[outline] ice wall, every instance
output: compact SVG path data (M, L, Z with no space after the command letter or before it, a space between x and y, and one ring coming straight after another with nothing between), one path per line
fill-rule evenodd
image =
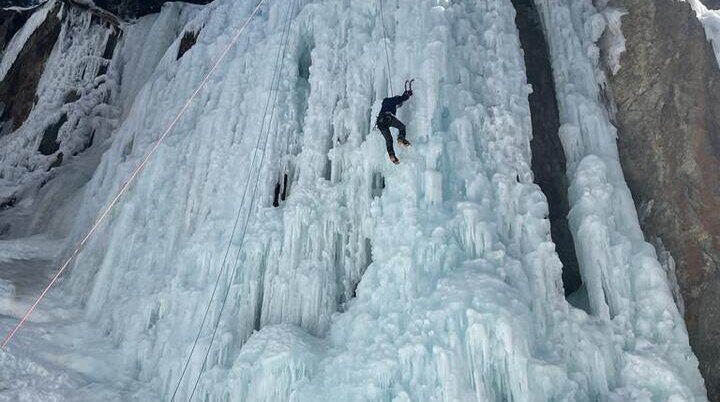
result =
M38 86L34 107L27 120L19 129L0 138L0 205L10 198L11 204L0 206L0 332L6 334L47 283L49 275L75 239L70 233L88 229L86 225L96 211L82 208L85 189L103 154L114 138L111 134L122 119L124 104L131 105L136 94L149 77L162 56L198 9L172 3L159 15L146 17L119 29L98 18L76 8L62 5L58 17L61 21L60 35L54 44ZM137 401L157 400L156 394L145 392L139 384L109 363L113 355L106 342L96 339L93 326L77 319L78 312L64 292L51 292L40 311L32 317L32 324L19 334L12 354L0 353L0 401L86 401L90 400L127 401L125 389L132 389ZM50 126L56 130L58 147L54 153L45 156L38 149ZM69 330L64 327L78 324L82 328ZM50 331L59 335L46 339ZM80 348L75 342L82 339Z
M588 313L570 306L563 297L560 262L550 239L547 200L532 180L529 143L531 132L524 65L510 0L400 0L385 3L393 80L396 90L405 78L416 77L415 97L399 111L414 147L399 152L401 166L391 165L372 120L388 91L380 21L376 2L300 1L269 2L105 224L81 255L59 292L85 306L84 318L114 346L105 361L124 377L147 385L169 401L195 336L228 243L237 211L246 211L252 203L239 204L247 181L254 174L253 155L266 155L259 176L258 195L244 242L233 239L230 265L219 286L231 292L195 398L210 401L573 400L704 401L702 382L682 323L652 248L644 242L617 160L614 135L597 95L597 38L605 25L589 1L538 0L554 61L573 205L571 217L590 308ZM152 71L142 70L132 56L157 45L154 41L123 44L123 66L136 66L119 93L130 93L120 126L86 190L74 236L78 236L172 120L255 3L218 0L197 14L188 29L199 32L197 43L177 61L178 37ZM287 9L292 15L274 117L263 120L263 107L269 93ZM201 367L212 329L205 327L176 400L187 400ZM287 175L286 198L273 207L275 188ZM60 339L86 336L74 325L59 332ZM266 147L258 138L262 124L273 128ZM222 298L214 299L209 323L218 315Z

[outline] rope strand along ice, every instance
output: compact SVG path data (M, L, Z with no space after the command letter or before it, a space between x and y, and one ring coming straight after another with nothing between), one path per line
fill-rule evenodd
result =
M228 282L218 315L214 324L210 341L203 358L203 363L194 383L188 402L192 400L196 392L201 377L207 367L207 363L210 352L216 338L221 318L225 309L230 292L230 287L235 281L241 254L252 212L255 205L258 186L260 179L261 168L265 159L269 136L274 118L279 95L280 77L280 72L283 68L284 64L284 55L288 40L292 11L297 0L293 0L288 15L285 44L281 46L282 51L278 53L278 57L283 57L278 72L274 91L275 93L269 118L267 129L263 138L263 146L254 181L253 191L250 198L250 202L239 239L239 244L232 270L231 276ZM263 131L261 129L258 141L259 141Z
M394 94L392 82L392 77L391 66L389 60L389 54L387 42L388 40L387 36L387 32L384 19L384 9L382 4L382 0L378 0L379 5L381 22L383 30L383 36L384 40L383 40L385 52L387 68L387 72L390 89L390 93Z
M217 331L235 275L236 269L255 200L261 167L265 157L265 151L275 112L278 96L278 91L280 83L280 74L285 60L280 58L284 55L288 40L290 23L295 0L288 5L288 7L281 37L281 44L276 57L270 89L263 112L260 129L251 160L248 178L245 185L232 230L216 280L192 346L170 400L175 401L196 349L211 308L227 263L229 254L238 229L250 185L254 180L254 184L249 207L243 221L239 242L239 246L233 267L233 271L222 300L220 309L213 325L212 336L204 356L202 366L196 378L188 401L192 400L198 386L200 378L205 370L209 353L214 342ZM257 165L257 176L252 180L261 141L264 137L261 159ZM266 118L270 109L270 116L266 129Z

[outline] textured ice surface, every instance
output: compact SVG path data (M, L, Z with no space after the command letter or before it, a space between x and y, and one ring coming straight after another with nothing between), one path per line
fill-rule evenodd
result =
M56 388L30 388L26 400L88 400L87 388L70 382L75 373L108 393L107 400L169 400L195 336L227 245L255 152L266 154L259 175L258 196L244 243L234 238L230 256L239 255L235 279L229 283L232 268L221 279L221 291L229 287L229 298L195 399L209 401L428 401L432 400L523 401L703 401L705 393L682 321L653 248L643 241L636 214L618 163L614 132L597 92L602 76L596 42L606 25L589 0L537 0L553 60L571 188L571 222L586 291L587 312L571 306L563 296L560 263L550 237L547 201L532 179L529 142L531 130L525 69L510 0L401 0L384 3L395 89L407 78L416 77L415 96L397 114L407 125L412 148L399 150L400 166L390 164L373 120L388 90L380 21L375 2L301 1L294 10L275 108L269 144L256 148L286 11L294 1L268 3L104 225L77 260L73 270L40 314L69 303L56 323L33 323L1 361L32 379L47 378ZM123 111L98 167L83 193L72 236L77 238L175 116L254 5L251 1L218 0L195 14L187 29L199 33L196 45L176 61L182 31L171 22L185 11L172 8L127 28L120 52L122 79L116 103ZM211 328L205 327L177 400L187 400L209 343ZM286 198L273 207L275 189L287 174ZM25 350L34 337L44 341L30 357ZM221 296L211 305L210 322L219 314ZM69 351L53 361L53 347Z
M62 7L63 20L59 37L46 63L46 67L39 82L34 106L25 124L13 133L0 137L0 202L11 199L16 204L12 210L3 210L4 224L9 224L9 228L0 228L1 235L15 236L37 234L54 225L48 221L68 219L59 204L74 196L83 183L87 182L98 162L102 148L87 149L92 144L102 144L117 124L118 108L109 105L117 86L117 77L111 70L104 74L100 72L110 62L102 57L112 30L92 22L91 15L72 8ZM39 149L46 133L55 130L57 149L53 152L40 153ZM37 11L31 19L45 12ZM9 215L15 215L19 220L9 219ZM50 3L42 7L52 7Z

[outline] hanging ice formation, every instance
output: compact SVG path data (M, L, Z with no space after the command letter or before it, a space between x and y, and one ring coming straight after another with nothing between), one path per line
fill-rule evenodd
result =
M703 401L706 396L684 326L653 248L644 241L633 204L618 162L614 131L598 95L598 38L605 24L589 0L536 0L552 55L570 181L571 225L586 293L585 311L570 305L563 296L560 262L550 239L547 201L532 179L529 144L531 133L526 73L510 0L401 0L384 3L394 82L415 76L415 97L399 111L414 147L399 151L401 166L388 163L382 138L373 128L380 100L388 95L381 26L375 1L298 0L289 28L273 121L262 119L264 102L270 94L275 58L282 41L284 16L293 1L269 1L97 234L77 258L70 273L7 352L0 352L0 400L169 400L192 345L224 254L246 181L259 171L250 167L253 153L264 153L255 205L242 247L236 239L229 255L239 257L233 282L230 264L218 287L230 293L194 400L215 401L596 401ZM206 7L171 5L126 27L104 76L112 85L111 94L90 108L105 131L90 181L63 194L60 211L74 219L55 219L40 237L3 239L18 250L53 238L70 248L181 108L256 2L219 0ZM200 370L212 329L206 325L175 400L187 400ZM56 48L42 79L69 71ZM8 169L13 137L0 137L1 169ZM268 145L256 147L262 124L271 126ZM210 323L218 316L222 298L216 298L209 311ZM3 192L23 185L4 174ZM12 298L13 284L2 281L0 296ZM80 152L73 167L93 158ZM1 318L3 333L15 319ZM43 121L32 113L26 126ZM24 129L30 142L38 130ZM39 105L53 94L41 91Z

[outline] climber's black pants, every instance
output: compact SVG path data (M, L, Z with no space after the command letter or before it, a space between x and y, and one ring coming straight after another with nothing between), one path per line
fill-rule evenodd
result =
M398 119L393 115L389 113L386 113L379 116L377 120L377 126L384 138L385 138L387 151L390 156L395 155L393 144L393 138L390 131L390 126L399 130L398 140L405 138L406 133L406 129L404 124Z

